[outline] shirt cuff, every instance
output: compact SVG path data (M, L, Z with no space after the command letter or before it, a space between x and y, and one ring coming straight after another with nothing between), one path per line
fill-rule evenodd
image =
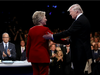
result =
M96 63L96 59L94 59L94 63Z
M8 57L11 57L11 53L10 56Z
M66 54L68 54L67 51Z
M54 41L53 34L51 35L52 37L53 42Z
M4 59L3 55L2 54L2 59Z

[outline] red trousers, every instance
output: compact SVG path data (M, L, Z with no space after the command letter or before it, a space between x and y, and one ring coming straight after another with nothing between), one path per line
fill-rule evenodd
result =
M48 75L49 67L49 63L32 63L33 73L33 75Z

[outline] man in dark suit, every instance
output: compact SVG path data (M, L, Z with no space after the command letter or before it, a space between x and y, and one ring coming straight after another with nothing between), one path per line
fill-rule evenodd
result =
M95 49L91 50L92 52L93 58L92 63L93 61L92 66L92 75L100 75L100 50L98 50L98 44L96 44L92 47Z
M26 51L25 42L26 41L22 40L21 39L20 46L17 46L16 49L16 60L17 60L21 61L26 60Z
M88 60L88 59L92 58L92 55L90 43L90 24L88 20L85 16L84 14L83 16L83 11L80 5L78 4L73 4L68 10L70 14L72 17L72 19L76 19L75 20L69 28L69 29L59 33L55 34L51 35L53 34L48 33L48 35L46 35L42 36L46 39L50 39L55 40L69 36L70 36L70 43L71 57L72 63L73 61L75 75L84 75L84 70L86 63Z
M16 54L15 45L13 43L9 42L9 34L8 33L4 33L3 32L2 37L3 42L0 43L0 50L1 54L0 57L2 57L2 60L15 60L16 58Z
M64 67L64 75L72 75L73 72L71 72L71 57L70 44L68 44L66 45L61 47L62 52L63 50L63 56L64 54L63 59L64 64L62 65L64 65L63 69Z

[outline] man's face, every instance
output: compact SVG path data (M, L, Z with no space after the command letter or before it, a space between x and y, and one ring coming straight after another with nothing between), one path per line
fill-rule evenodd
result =
M20 45L23 46L25 46L25 42L23 41L21 41Z
M2 38L2 39L6 44L9 40L9 35L8 34L4 34Z
M76 11L72 9L70 9L69 12L72 17L72 19L76 19L77 15L77 11Z

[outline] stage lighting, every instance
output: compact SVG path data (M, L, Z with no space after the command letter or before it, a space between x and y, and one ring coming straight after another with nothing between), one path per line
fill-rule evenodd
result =
M50 12L49 14L50 16L52 12Z
M49 7L49 5L46 6Z
M52 5L52 7L57 8L57 5Z

